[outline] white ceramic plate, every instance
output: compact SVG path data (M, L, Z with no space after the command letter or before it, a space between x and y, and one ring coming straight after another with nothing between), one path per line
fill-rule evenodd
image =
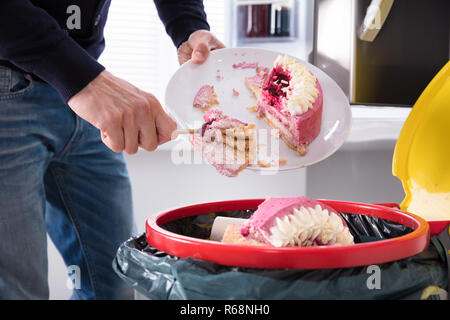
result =
M300 168L314 164L328 157L338 150L348 137L351 125L351 109L347 98L335 81L318 68L304 61L297 59L308 66L312 73L319 79L323 92L323 111L321 131L317 138L309 145L308 152L305 156L298 156L295 151L287 147L283 141L279 139L279 150L274 150L277 145L277 140L271 134L271 129L263 119L257 119L255 112L248 111L246 107L255 104L256 100L245 84L244 77L256 75L255 68L241 69L233 68L233 64L244 62L251 63L258 62L259 66L272 68L274 60L280 53L268 50L253 48L227 48L213 51L206 62L200 65L189 61L182 65L172 77L167 86L165 96L165 106L168 112L178 123L180 129L201 127L203 120L203 113L198 109L193 107L193 100L200 87L206 84L213 85L218 96L220 104L213 107L222 111L227 115L248 123L254 123L256 127L259 156L259 159L268 161L272 160L277 156L286 160L286 164L280 167L263 168L257 165L253 165L247 168L258 171L285 170ZM239 96L233 95L233 88L239 92ZM223 78L217 79L218 69ZM267 140L263 139L266 132Z

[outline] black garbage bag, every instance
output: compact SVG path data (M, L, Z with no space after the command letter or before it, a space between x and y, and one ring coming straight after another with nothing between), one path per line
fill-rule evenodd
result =
M270 269L233 267L191 258L179 258L158 250L147 244L144 234L138 237L132 238L121 245L113 262L113 268L120 277L139 292L151 299L205 299L209 300L218 299L248 300L253 299L263 300L312 299L355 299L361 300L374 299L447 299L448 278L447 255L448 249L438 237L432 237L430 246L420 254L402 260L376 265L349 268L304 270L292 269ZM379 218L354 214L340 213L346 221L354 238L356 243L381 240L401 236L413 231L406 226ZM170 222L162 227L172 232L203 239L208 239L215 216L228 216L240 218L246 218L253 214L251 210L207 214L189 217Z

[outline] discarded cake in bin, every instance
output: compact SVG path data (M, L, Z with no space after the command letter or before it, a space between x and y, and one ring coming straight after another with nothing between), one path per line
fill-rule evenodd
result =
M231 224L226 227L226 228L223 236L221 242L225 243L234 244L250 245L261 246L265 246L267 245L263 242L258 241L254 239L242 237L240 230L240 226Z
M270 126L280 130L280 134L286 145L292 149L296 150L299 155L305 155L309 144L317 137L321 130L323 96L321 87L317 79L309 70L307 66L290 57L279 55L274 63L274 66L267 78L257 101L257 108L258 116L263 117Z
M223 114L221 111L212 109L203 116L205 122L202 127L201 133L196 133L191 136L191 142L195 150L201 153L204 160L215 167L222 175L233 177L254 161L256 156L254 126L253 124L248 124Z
M217 95L214 90L214 86L208 85L203 85L198 91L194 99L193 104L194 107L199 108L202 112L206 112L207 111L213 106L220 103L219 102L217 96Z
M251 240L271 246L279 247L294 246L348 245L354 244L354 240L344 219L332 208L318 201L304 197L294 197L292 198L270 198L261 203L248 221L241 226L240 231L242 239L232 234L227 236L227 240L234 239L231 243L252 244L250 243L243 243L243 240ZM228 232L232 233L233 229Z

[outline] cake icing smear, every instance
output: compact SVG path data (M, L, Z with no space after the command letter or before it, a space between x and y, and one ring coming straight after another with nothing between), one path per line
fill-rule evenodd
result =
M212 109L205 113L204 118L205 122L200 133L198 132L191 135L191 143L196 151L201 153L203 160L214 166L219 173L225 176L231 177L235 177L245 168L254 161L256 151L254 133L254 125L246 123L223 114L220 110Z

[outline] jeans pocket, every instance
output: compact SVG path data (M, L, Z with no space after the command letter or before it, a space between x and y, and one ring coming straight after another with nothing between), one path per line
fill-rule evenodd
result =
M22 95L29 91L33 86L33 80L30 74L25 73L11 69L11 68L0 66L0 100L11 99Z

